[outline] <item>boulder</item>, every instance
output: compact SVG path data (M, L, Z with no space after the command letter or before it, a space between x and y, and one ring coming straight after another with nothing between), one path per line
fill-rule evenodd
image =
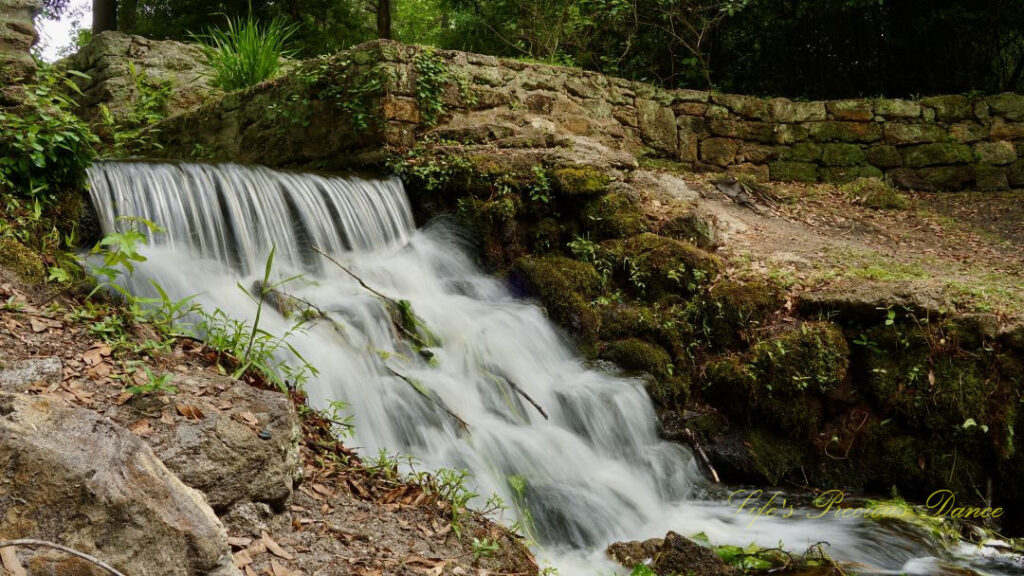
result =
M669 532L664 539L651 539L641 542L637 541L614 543L605 550L608 556L627 568L633 568L639 564L649 565L653 572L660 575L681 574L692 576L719 576L737 574L736 570L730 566L714 551L674 532Z
M0 391L5 392L23 393L28 391L31 386L38 382L55 382L60 380L62 376L62 364L59 357L45 357L43 358L32 358L16 361L10 366L4 366L0 373Z
M250 502L266 503L279 512L283 510L297 480L301 476L298 449L301 430L294 407L287 396L273 391L261 390L227 378L205 372L177 377L174 384L180 388L225 389L215 396L193 398L188 401L188 409L199 418L186 418L171 425L153 424L153 432L144 437L155 453L186 485L203 492L215 511L222 513L239 504ZM117 408L113 418L126 424L137 421L148 413L159 412L162 405L157 398L139 397Z
M107 562L125 574L144 576L236 575L224 528L200 493L184 484L170 472L143 441L108 419L55 399L0 392L0 521L0 534L12 538L31 538L59 542ZM37 561L28 562L41 571Z

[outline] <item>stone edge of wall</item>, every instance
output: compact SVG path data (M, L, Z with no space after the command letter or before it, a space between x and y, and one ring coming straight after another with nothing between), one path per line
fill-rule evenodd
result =
M798 101L782 98L764 98L682 89L670 90L587 71L454 51L431 50L390 41L372 41L321 61L331 63L350 84L354 78L376 78L380 85L360 95L375 112L371 128L361 132L340 124L336 118L352 114L332 106L308 83L296 78L302 71L220 99L165 121L162 133L167 155L189 156L208 143L220 149L216 156L275 165L314 163L343 152L373 158L382 146L407 150L427 130L441 131L452 116L470 116L501 108L505 116L544 116L564 131L638 154L678 161L695 170L721 170L748 174L760 180L842 182L865 176L887 177L900 187L923 190L1001 190L1024 187L1024 95L1009 93L990 96L947 95L917 99L855 99L824 101ZM419 96L417 60L426 50L448 63L448 78L439 95L449 116L438 128L426 126ZM288 101L310 107L300 130L286 109ZM190 129L224 132L214 139L184 133Z

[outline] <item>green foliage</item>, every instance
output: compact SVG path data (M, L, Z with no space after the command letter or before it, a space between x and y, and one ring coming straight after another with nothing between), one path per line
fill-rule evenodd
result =
M500 543L486 538L481 539L473 538L472 543L472 551L474 559L478 559L493 556L500 548Z
M147 366L143 367L146 377L146 383L128 387L127 391L135 395L144 395L164 393L169 394L173 394L177 392L176 388L169 383L173 378L173 374L165 373L157 375Z
M357 134L362 134L369 129L379 110L374 97L380 94L383 85L380 75L364 71L350 60L323 56L306 62L295 74L298 79L311 87L320 100L332 103L347 114Z
M230 317L219 308L209 312L196 305L191 297L175 301L156 283L152 282L158 297L150 298L135 296L117 280L130 277L134 273L135 265L147 259L140 251L148 237L135 226L140 223L152 234L160 232L160 228L150 221L136 218L126 218L121 221L128 223L124 230L104 237L93 250L93 254L103 260L91 270L99 280L90 297L105 289L119 295L123 302L122 307L105 315L102 320L92 325L92 332L116 347L142 351L131 343L127 333L129 326L143 322L151 324L167 337L167 341L156 343L157 347L168 347L168 342L180 334L201 336L209 347L217 353L218 368L237 379L248 373L257 373L283 391L300 386L318 371L288 342L291 337L304 329L307 319L303 317L279 337L260 327L264 303L268 293L297 278L293 277L270 283L274 254L273 249L266 262L264 277L255 296L239 284L239 289L258 306L253 324Z
M35 85L26 86L24 104L12 109L0 108L0 191L43 203L44 208L54 202L56 194L66 189L78 189L84 181L85 170L93 158L93 145L98 141L86 125L71 112L75 105L64 91L78 92L78 88L72 81L49 66L41 64Z
M234 19L227 16L227 24L225 28L208 29L205 34L193 36L201 45L206 62L213 70L212 83L223 90L232 91L250 87L270 78L276 73L280 65L280 59L291 54L285 50L285 46L296 30L296 26L287 24L283 19L275 18L264 24L251 14L243 18Z
M416 93L419 110L423 122L427 127L436 124L444 108L443 94L444 88L449 78L449 72L446 62L430 49L423 49L415 57L413 62L416 73Z
M111 148L110 153L116 157L127 156L150 143L157 132L153 126L165 118L168 104L173 91L173 83L169 80L158 80L150 78L145 71L138 72L133 63L128 62L129 75L134 87L131 107L120 117L116 118L104 104L100 104L102 124L107 133Z

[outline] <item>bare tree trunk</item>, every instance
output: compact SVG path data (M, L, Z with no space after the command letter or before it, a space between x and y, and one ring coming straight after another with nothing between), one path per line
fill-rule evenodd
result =
M378 0L377 3L376 17L378 38L385 39L392 39L391 18L391 4L390 0Z
M98 34L104 31L111 30L117 30L117 0L93 0L93 33Z

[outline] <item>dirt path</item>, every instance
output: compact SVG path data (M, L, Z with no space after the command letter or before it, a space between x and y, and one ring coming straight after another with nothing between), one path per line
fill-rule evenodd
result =
M660 177L662 184L648 192L656 203L686 202L715 219L725 241L719 252L728 258L729 274L741 277L766 276L782 283L794 293L815 289L867 284L880 291L920 292L948 312L991 312L1005 319L1024 317L1024 191L1001 193L907 193L908 208L900 210L877 210L861 205L835 186L770 183L771 188L783 201L759 214L735 203L710 184L716 176L668 172Z

